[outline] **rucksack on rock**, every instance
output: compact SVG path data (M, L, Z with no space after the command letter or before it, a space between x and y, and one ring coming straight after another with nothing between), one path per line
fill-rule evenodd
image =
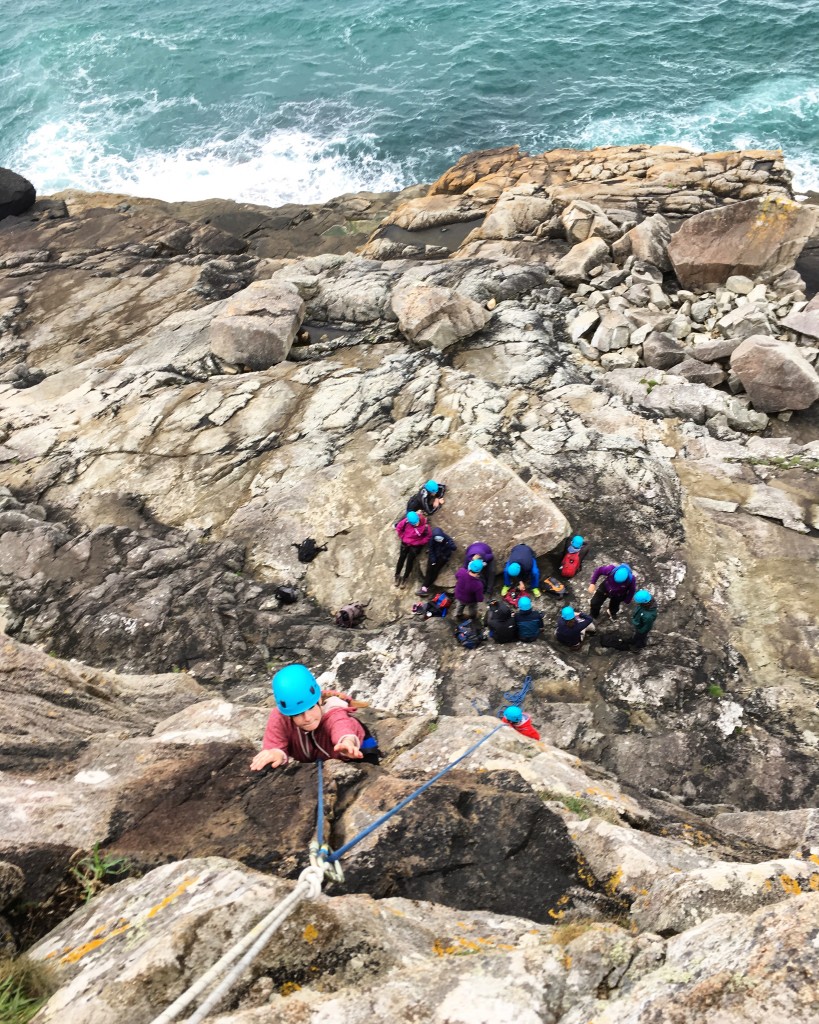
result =
M555 577L548 577L540 581L540 588L541 592L547 595L556 597L561 596L566 593L566 587L564 583Z
M335 616L335 625L342 628L356 628L366 617L365 606L359 602L353 602L341 607Z
M455 636L456 640L460 645L469 650L477 648L483 640L482 634L477 628L473 620L467 619L458 625L455 631Z
M508 605L515 609L517 609L519 601L522 597L529 597L531 600L531 594L527 591L521 591L513 589L510 589L503 599Z
M318 545L315 538L307 537L301 543L291 545L297 549L297 557L300 562L304 563L308 563L315 559L320 552L327 551L327 545Z
M273 595L280 604L289 605L297 602L300 596L297 589L288 585L280 585L275 588Z
M451 605L451 599L446 593L440 592L435 594L433 598L428 603L428 613L433 616L445 618Z
M571 578L575 576L581 567L581 561L579 552L568 552L561 561L559 570L561 575L565 578Z

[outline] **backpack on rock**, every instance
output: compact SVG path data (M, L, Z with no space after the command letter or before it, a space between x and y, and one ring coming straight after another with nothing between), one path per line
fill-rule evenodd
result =
M361 624L366 617L365 606L359 602L353 602L341 607L335 616L335 625L342 628L354 628Z
M470 650L477 648L483 640L482 634L472 619L467 619L458 625L454 634L457 642L462 646Z
M559 571L564 578L571 578L575 576L581 567L581 561L579 552L568 552L563 558L560 564Z
M301 543L291 545L297 549L297 557L300 562L304 563L308 563L315 559L319 553L328 550L326 545L319 546L314 538L308 536Z

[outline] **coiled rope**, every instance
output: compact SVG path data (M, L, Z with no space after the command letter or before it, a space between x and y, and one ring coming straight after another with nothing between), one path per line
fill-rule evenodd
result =
M273 935L304 899L315 899L320 895L325 875L335 880L344 881L339 861L341 857L424 792L504 727L501 723L484 735L434 776L361 831L338 850L332 853L324 842L324 794L322 761L317 762L318 776L316 838L310 845L310 865L300 872L295 888L243 937L227 950L225 954L158 1016L150 1024L170 1024L203 992L220 977L225 976L185 1024L200 1024L225 996L235 982L265 947ZM531 684L531 677L527 677L520 695L521 701Z

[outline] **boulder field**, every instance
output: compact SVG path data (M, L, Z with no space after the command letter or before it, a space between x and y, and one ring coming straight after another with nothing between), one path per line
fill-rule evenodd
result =
M36 1022L107 1024L126 1007L133 1024L147 1024L289 891L305 863L316 820L316 768L250 773L271 702L270 673L294 660L370 706L360 713L381 741L380 765L327 763L324 826L335 849L491 730L497 712L530 676L525 706L543 738L533 742L506 728L343 858L345 879L299 909L208 1020L216 1024L375 1019L573 1024L819 1022L814 940L819 923L819 634L815 585L819 523L819 299L804 256L819 246L818 207L795 201L780 152L696 153L673 147L629 146L528 155L513 147L467 155L431 186L278 211L221 202L181 204L70 192L43 198L11 171L0 175L0 797L0 946L6 955L24 950L53 968L55 990ZM396 519L429 476L447 483L446 502L434 519L460 546L438 583L448 589L468 543L487 540L501 565L515 542L532 545L546 574L555 572L563 539L581 532L592 551L562 599L540 598L548 629L537 643L458 648L449 621L413 614L414 593L393 587ZM577 652L556 644L551 629L564 602L586 611L591 568L625 560L656 598L660 616L643 652L615 652L598 642L628 625L602 618L598 635ZM367 603L363 628L336 629L332 613L350 600ZM310 535L328 550L301 564L296 545Z

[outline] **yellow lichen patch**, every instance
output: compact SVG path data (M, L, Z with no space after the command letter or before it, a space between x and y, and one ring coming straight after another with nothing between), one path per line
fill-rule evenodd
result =
M791 895L798 895L802 893L802 889L798 881L787 875L784 874L780 876L780 883L785 892Z
M548 911L549 916L555 920L561 920L565 915L565 910L555 910L554 908L550 908Z
M772 883L770 879L766 879L763 885L763 889L767 892L771 892L773 887Z
M604 884L604 888L609 895L615 895L623 876L622 868L618 868L614 873Z
M817 864L819 864L819 855L813 854L811 854L807 859Z
M308 924L303 931L303 938L306 943L313 943L318 937L318 931L313 924Z
M286 997L300 990L301 986L294 982L285 982L280 987L280 994Z
M168 896L149 910L144 916L136 921L124 923L101 936L99 928L93 933L95 937L90 941L74 948L68 947L64 950L60 958L60 963L76 963L86 955L92 952L116 937L125 933L156 916L161 910L173 902L189 888L198 878L188 877ZM121 917L119 921L124 921Z
M819 891L819 874L815 873L810 876L808 884L810 889L813 891Z
M493 937L479 937L474 940L459 937L451 941L436 939L433 944L433 952L438 956L461 956L484 952L488 949L510 951L516 946L506 943L500 942Z
M569 971L572 965L573 959L570 954L564 954L563 961L564 970Z

